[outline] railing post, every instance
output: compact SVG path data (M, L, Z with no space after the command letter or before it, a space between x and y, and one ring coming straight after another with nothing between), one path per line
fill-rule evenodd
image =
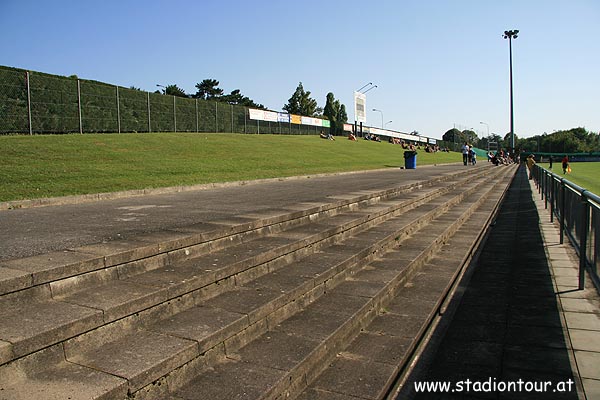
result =
M551 175L550 190L550 191L552 195L550 203L550 222L553 223L554 221L554 216L555 196L555 190L554 192L555 181L554 176Z
M566 207L565 196L566 190L564 182L564 178L561 178L561 186L560 191L561 189L560 220L560 244L564 244L565 217L565 211Z
M582 211L582 215L580 237L580 245L579 280L579 290L583 290L585 286L585 270L587 262L587 240L589 225L589 205L587 199L585 195L586 189L581 193Z
M176 117L176 96L173 96L173 108L174 126L174 130L175 134L177 132Z
M544 193L545 209L548 209L548 178L549 174L548 171L545 171L544 176Z

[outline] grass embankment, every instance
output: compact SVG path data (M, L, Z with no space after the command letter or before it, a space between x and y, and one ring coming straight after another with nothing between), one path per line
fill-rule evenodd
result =
M385 168L397 168L404 165L403 149L397 145L364 141L353 142L343 138L331 142L312 136L218 134L104 134L29 136L0 136L0 201L17 200L151 188L315 174ZM419 150L417 158L418 165L460 162L461 154L437 152L433 155Z
M561 162L553 162L552 172L555 174L565 178L567 180L600 196L600 162L574 162L570 163L571 169L572 169L571 173L563 174ZM547 163L540 163L539 165L548 170L549 164Z

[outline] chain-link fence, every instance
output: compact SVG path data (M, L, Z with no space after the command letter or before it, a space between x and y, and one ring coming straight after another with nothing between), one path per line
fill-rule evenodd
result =
M137 132L217 132L285 134L317 134L321 131L328 132L329 128L283 122L274 122L249 119L248 108L236 105L146 92L73 77L65 77L0 66L0 134L114 133Z

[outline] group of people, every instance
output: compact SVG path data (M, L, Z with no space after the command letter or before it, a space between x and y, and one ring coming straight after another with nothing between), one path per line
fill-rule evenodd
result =
M369 140L377 142L381 142L381 140L377 135L373 134L366 133L364 136L364 140Z
M529 171L529 179L532 179L533 166L536 164L535 159L535 154L531 154L527 157L526 164ZM564 155L564 156L561 161L563 172L563 174L567 174L571 172L571 169L569 159L567 155ZM552 167L552 157L549 157L549 168L551 171Z
M477 160L476 159L476 153L473 146L468 144L468 142L465 142L463 146L461 148L463 160L463 164L466 166L467 165L476 165Z
M506 153L501 149L495 152L488 152L488 162L490 162L497 166L500 165L508 165L514 162L509 156L508 153Z
M513 161L509 154L501 149L495 152L488 152L488 162L492 162L495 165L507 165L512 163ZM466 141L461 149L464 165L476 165L477 161L477 157L473 146ZM401 145L403 149L414 151L421 148L420 144L407 142L398 138L390 137L389 142L393 144L397 144ZM437 145L426 144L424 147L425 152L432 153L440 151L450 151L446 148L441 148ZM568 156L566 154L561 161L564 174L570 173L571 169ZM530 154L526 160L527 166L530 172L530 180L531 178L531 171L535 162L535 158L534 154ZM367 134L363 137L366 140L381 142L380 138L376 135ZM335 140L335 137L330 133L325 134L322 130L319 138L330 140ZM351 132L348 136L348 140L356 141L357 137ZM550 156L549 161L549 169L552 169L552 159Z

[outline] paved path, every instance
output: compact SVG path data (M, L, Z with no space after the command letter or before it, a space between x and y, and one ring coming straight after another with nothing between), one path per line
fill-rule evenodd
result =
M591 284L583 291L577 291L577 259L571 245L559 245L559 233L533 186L521 167L510 189L505 202L466 287L458 304L449 312L454 314L450 324L442 324L424 354L398 399L582 399L600 399L600 304L598 294ZM415 393L414 383L426 381L451 382L454 393ZM502 391L509 382L513 382L514 392ZM539 391L529 382L538 382Z

